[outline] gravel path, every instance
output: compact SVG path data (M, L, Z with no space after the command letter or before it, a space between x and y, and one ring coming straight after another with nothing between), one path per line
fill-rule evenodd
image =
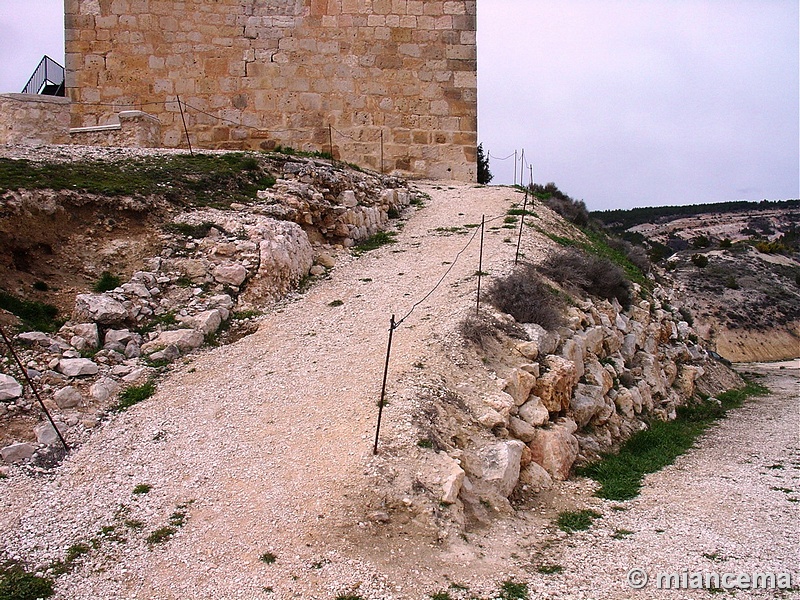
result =
M15 476L0 483L0 552L42 565L63 557L72 544L87 543L91 549L58 581L57 599L330 598L354 592L366 599L422 599L456 581L470 590L451 589L452 598L487 597L506 579L527 580L538 598L660 598L650 590L636 594L624 585L625 572L634 566L657 570L726 568L798 571L796 547L798 466L797 367L774 374L793 379L794 386L746 406L708 435L698 449L649 479L642 496L619 511L591 496L592 484L584 479L565 482L536 507L446 546L410 537L390 540L363 523L368 478L375 466L370 453L390 314L403 315L452 267L446 280L395 333L389 393L399 395L402 380L422 358L435 374L438 340L474 301L477 242L452 265L474 230L445 231L451 227L479 223L482 215L501 215L521 197L511 189L420 183L433 199L406 221L396 243L354 259L343 253L330 278L315 284L302 300L285 302L265 317L258 332L234 344L195 355L159 384L156 395L108 422L50 477ZM484 269L495 274L509 268L514 256L513 231L499 228L502 218L487 232ZM566 536L552 526L554 514L564 507L594 506L605 515L587 532ZM538 257L551 243L531 230L523 250ZM388 410L385 434L390 439L404 427L399 411ZM175 534L163 543L147 544L146 536L172 525ZM564 572L545 576L536 570L540 564L559 564ZM634 532L618 540L610 537L617 528ZM139 483L151 486L147 493L133 493Z

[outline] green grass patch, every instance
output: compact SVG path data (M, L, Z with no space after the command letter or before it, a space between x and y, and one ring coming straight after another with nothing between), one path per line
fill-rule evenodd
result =
M529 592L528 585L525 583L516 582L512 580L508 580L502 583L500 590L499 598L503 600L529 600Z
M213 227L215 227L214 223L206 221L199 224L193 224L180 222L170 223L163 226L163 229L168 232L178 234L190 238L205 238Z
M353 247L352 251L355 256L360 256L365 253L389 244L393 244L397 242L395 232L379 232Z
M769 390L760 384L750 382L745 387L723 393L718 396L719 403L707 400L694 403L677 408L677 419L670 421L653 420L647 430L637 432L623 444L617 454L606 454L598 461L578 469L578 474L590 477L602 485L595 495L611 500L627 500L638 496L643 477L673 463L676 458L691 448L697 438L715 421L725 416L726 412L741 405L747 397L767 394Z
M338 307L344 305L344 301L340 299L336 299L328 303L328 306L333 307Z
M115 412L119 412L128 408L152 396L155 392L155 384L152 382L148 382L138 386L132 386L123 390L120 394L117 404L112 410Z
M430 595L431 600L452 600L452 596L446 591L441 591Z
M233 202L253 202L257 191L273 186L276 179L263 168L254 156L242 153L198 154L193 155L180 155L134 158L117 161L77 161L67 165L55 163L37 163L25 160L0 159L0 191L23 189L42 189L69 190L113 196L161 196L172 202L208 206L228 206Z
M588 529L595 519L603 517L600 513L590 509L586 509L578 511L565 511L559 514L557 521L557 525L563 532L571 533Z
M259 558L260 561L266 564L272 564L276 562L277 556L271 552L266 552L261 554Z
M29 573L18 567L12 567L14 568L4 569L0 572L0 600L35 600L52 596L54 592L53 587L53 581L49 578L42 577Z
M121 282L121 278L118 276L113 274L108 271L103 271L99 280L93 285L93 291L100 293L112 290L120 286Z
M153 545L163 543L169 540L177 531L176 527L168 526L162 526L151 533L147 536L146 541L148 545Z
M141 483L136 485L133 490L133 494L139 495L148 493L153 487L149 484L145 483Z
M544 564L537 567L537 571L541 574L559 574L564 571L564 567L560 565L548 565Z
M49 304L21 299L0 290L0 308L7 310L19 318L26 329L48 332L56 332L64 322L57 319L58 312L58 308Z

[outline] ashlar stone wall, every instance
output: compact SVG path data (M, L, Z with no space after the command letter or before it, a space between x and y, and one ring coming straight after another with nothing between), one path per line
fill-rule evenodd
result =
M331 152L338 158L383 172L400 171L434 178L473 181L476 176L477 117L476 0L66 0L66 62L68 95L73 101L71 127L103 126L121 110L141 109L160 119L164 147L178 147L187 145L177 97L184 103L184 116L193 146L232 149L273 149L277 144L301 150Z

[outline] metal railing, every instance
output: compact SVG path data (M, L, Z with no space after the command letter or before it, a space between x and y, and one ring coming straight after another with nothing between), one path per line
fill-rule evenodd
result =
M54 96L64 96L64 90L65 72L64 67L46 55L42 59L22 91L25 94L42 94Z

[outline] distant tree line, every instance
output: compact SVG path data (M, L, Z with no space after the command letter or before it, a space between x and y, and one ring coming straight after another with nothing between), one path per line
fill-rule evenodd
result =
M616 231L623 231L639 224L655 222L662 223L684 217L710 213L736 213L756 210L779 209L793 209L800 208L800 199L792 199L790 200L775 201L763 200L759 202L741 201L735 201L706 204L697 204L682 206L643 207L628 209L619 209L590 212L591 217L600 221L607 227Z

